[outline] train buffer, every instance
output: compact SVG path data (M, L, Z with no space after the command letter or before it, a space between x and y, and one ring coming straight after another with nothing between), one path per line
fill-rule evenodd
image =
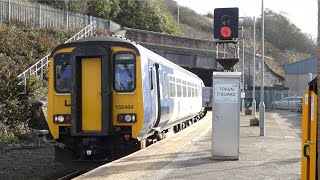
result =
M211 154L211 133L212 114L210 110L203 119L182 131L152 145L142 150L107 164L101 166L78 177L75 179L299 179L300 175L301 139L300 135L301 131L301 116L299 113L283 111L270 112L266 112L266 136L259 136L259 126L249 126L250 116L240 116L240 135L239 160L235 161L225 160L213 160Z

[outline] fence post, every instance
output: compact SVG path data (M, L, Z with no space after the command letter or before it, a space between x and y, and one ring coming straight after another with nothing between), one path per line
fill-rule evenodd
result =
M67 23L66 21L67 25L67 32L69 29L69 20L68 11L67 9L66 19Z
M10 23L11 13L11 0L8 0L8 23Z
M288 103L288 111L290 111L290 99L289 101L290 97L290 91L288 89L288 97L287 95Z
M42 25L41 26L42 23L42 16L41 18L42 11L41 13L42 9L41 11L41 5L39 5L38 14L39 22L39 26L41 29Z

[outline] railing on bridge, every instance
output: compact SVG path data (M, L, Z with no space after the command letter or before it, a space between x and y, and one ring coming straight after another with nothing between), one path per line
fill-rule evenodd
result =
M18 79L21 79L19 85L24 85L24 90L26 90L26 86L27 84L26 82L28 77L34 75L43 79L43 77L44 71L48 69L49 64L50 60L49 59L50 53L43 58L38 61L22 73L18 75ZM68 40L63 43L66 43L70 42L86 37L93 36L95 32L96 28L96 22L94 21L80 31Z

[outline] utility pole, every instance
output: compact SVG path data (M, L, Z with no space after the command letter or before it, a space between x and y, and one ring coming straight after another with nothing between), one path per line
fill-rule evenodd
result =
M264 0L262 0L262 25L261 23L262 28L261 39L262 49L262 53L261 68L262 66L261 73L261 85L260 98L259 115L259 122L260 132L260 136L264 136L265 134L265 112L264 95Z
M245 70L243 69L245 69L244 62L245 64L244 53L244 28L242 25L242 62L243 60L242 69L242 90L243 94L245 94L244 87L245 87L244 78L245 74ZM243 97L242 100L242 113L245 114L245 102L244 98L246 97Z
M255 38L256 31L255 33L256 29L255 24L256 24L255 15L253 18L253 30L254 28L253 33L253 92L252 97L253 95L252 99L253 97L252 106L252 110L253 110L252 112L254 117L256 117L256 108L255 91L255 81L256 67L255 62L256 64L256 58L255 60L256 54L256 41L255 43L256 37Z

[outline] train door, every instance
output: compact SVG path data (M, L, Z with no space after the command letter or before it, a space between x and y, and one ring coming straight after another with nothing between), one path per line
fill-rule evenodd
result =
M110 127L111 121L111 67L110 60L107 49L100 47L76 47L71 56L72 76L71 76L73 84L71 90L71 123L72 135L107 135Z
M151 108L153 123L153 127L157 127L159 125L160 121L161 111L160 93L160 89L159 70L159 64L153 63L152 63L150 67L150 75L151 99Z
M308 90L303 97L302 106L302 152L301 175L301 179L304 180L316 180L317 154L317 99L317 95L314 91L310 90Z

